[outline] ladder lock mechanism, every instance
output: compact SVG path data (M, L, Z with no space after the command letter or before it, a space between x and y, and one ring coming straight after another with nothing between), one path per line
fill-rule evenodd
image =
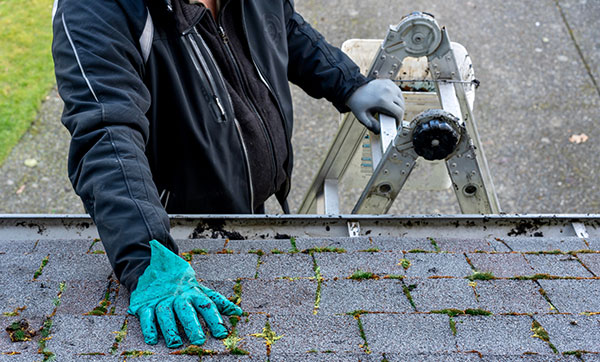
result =
M437 160L444 160L454 153L460 140L460 128L458 125L458 119L443 110L429 110L417 116L413 121L414 125L412 139L414 149L417 154L425 159L430 161Z

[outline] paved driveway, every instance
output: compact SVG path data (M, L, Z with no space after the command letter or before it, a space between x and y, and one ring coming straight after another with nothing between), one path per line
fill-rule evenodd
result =
M441 25L447 26L451 39L465 45L472 55L477 77L482 84L477 93L475 111L482 139L503 211L511 213L596 213L600 210L599 174L600 129L596 125L600 108L598 80L600 73L600 46L595 25L600 14L600 2L580 0L497 1L481 0L464 1L454 0L407 1L401 0L296 0L297 9L336 46L349 38L382 38L389 24L398 23L403 15L417 9L433 13ZM35 125L0 169L0 212L79 212L83 211L66 178L66 157L68 146L68 134L59 123L61 104L55 92L51 92ZM296 119L293 143L297 154L290 203L293 210L298 207L336 130L338 117L333 107L326 102L313 100L294 88ZM449 192L411 192L403 192L393 211L401 213L458 213L453 194ZM343 197L347 213L356 195L348 191ZM578 144L568 141L572 135L588 135L587 142ZM29 157L39 161L35 168L27 168L23 163ZM268 211L279 212L275 202L269 204Z

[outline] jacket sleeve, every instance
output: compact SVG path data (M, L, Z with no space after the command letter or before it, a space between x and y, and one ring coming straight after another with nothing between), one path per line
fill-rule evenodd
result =
M288 69L288 79L293 83L299 86L309 95L316 98L327 98L342 114L351 110L345 105L346 101L355 90L370 80L361 74L358 66L344 53L340 49L329 44L320 33L307 22L294 10L293 1L287 0L285 6L289 58Z
M130 291L136 288L138 278L149 264L150 250L149 241L156 238L176 253L177 248L170 235L168 215L161 205L156 187L153 182L147 158L144 153L149 131L149 123L145 115L150 103L150 95L142 80L144 61L139 42L148 14L143 1L95 1L59 0L53 19L54 38L52 48L59 92L65 104L62 119L72 136L68 160L69 178L95 223L116 276Z

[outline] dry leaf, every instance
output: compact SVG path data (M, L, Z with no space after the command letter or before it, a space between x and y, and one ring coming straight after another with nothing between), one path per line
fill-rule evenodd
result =
M35 159L26 159L24 162L25 166L30 167L35 167L38 163L39 162Z
M573 135L569 138L569 142L577 144L579 144L587 142L589 139L589 137L585 134L583 133L579 135Z

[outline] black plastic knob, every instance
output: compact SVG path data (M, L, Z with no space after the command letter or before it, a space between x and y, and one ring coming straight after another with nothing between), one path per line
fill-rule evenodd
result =
M459 134L452 125L442 119L436 118L424 122L417 125L413 132L413 144L415 152L427 160L442 160L446 158L454 152L459 142Z

